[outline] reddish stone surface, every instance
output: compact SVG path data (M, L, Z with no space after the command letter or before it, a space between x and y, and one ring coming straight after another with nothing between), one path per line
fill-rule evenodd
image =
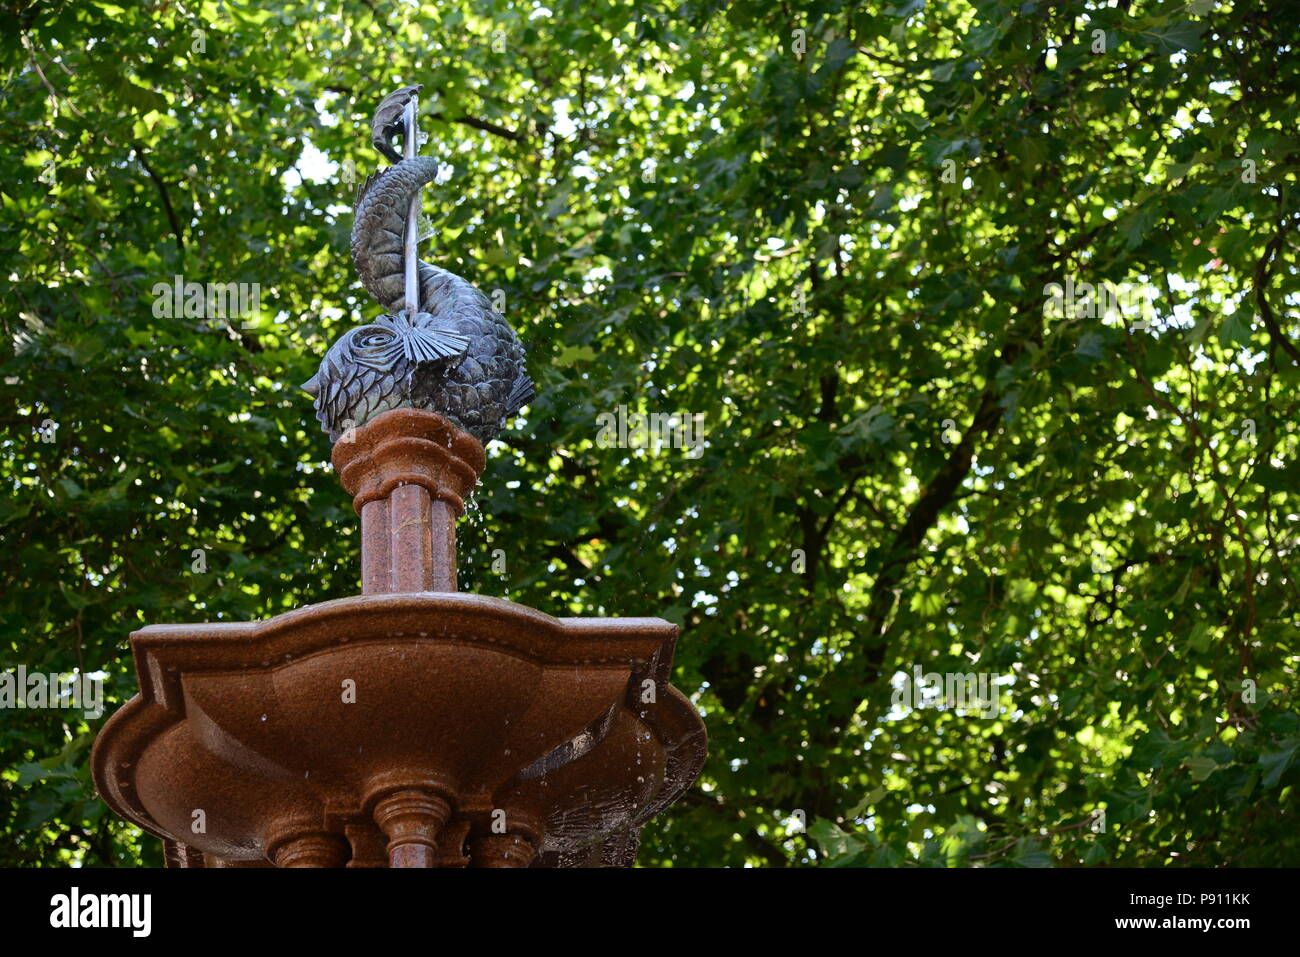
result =
M484 449L477 440L440 415L422 410L401 409L387 412L339 440L331 457L345 489L354 497L354 508L362 520L362 585L364 594L422 591L456 591L455 524L485 467Z
M363 595L300 608L264 622L149 626L131 635L141 691L106 723L96 742L91 766L99 792L114 811L164 840L168 866L395 867L625 866L632 863L643 823L682 794L697 777L707 749L704 728L692 705L669 683L677 627L658 618L557 618L499 598L455 593L454 522L484 465L481 445L433 413L400 410L380 416L334 450L334 462L363 522Z

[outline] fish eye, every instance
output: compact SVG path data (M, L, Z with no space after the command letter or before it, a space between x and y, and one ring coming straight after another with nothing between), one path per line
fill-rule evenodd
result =
M360 347L370 347L384 345L388 343L393 337L392 333L382 330L374 330L360 335L356 341Z

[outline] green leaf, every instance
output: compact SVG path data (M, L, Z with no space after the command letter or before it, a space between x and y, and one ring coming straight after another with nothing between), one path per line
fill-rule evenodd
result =
M1225 347L1234 346L1246 347L1250 344L1252 328L1250 318L1243 310L1239 310L1226 317L1219 330L1219 343Z
M851 854L855 854L863 849L864 843L855 836L846 832L833 822L818 817L808 829L808 834L820 847L823 854L833 861Z
M956 60L952 60L935 67L931 71L931 77L935 82L944 83L948 82L951 78L956 67L960 61Z
M883 785L874 789L866 795L861 801L848 811L846 816L850 818L857 818L863 815L868 808L876 804L888 793L888 789Z
M1209 778L1220 767L1214 759L1207 757L1188 757L1183 759L1183 765L1190 770L1192 779L1198 782L1202 782Z
M1014 855L1012 859L1015 864L1021 867L1032 868L1045 868L1053 866L1051 858L1041 847L1037 840L1027 839L1017 843Z
M851 41L843 37L838 37L829 44L822 66L822 72L832 72L838 70L856 53L856 49Z
M1179 20L1165 27L1150 31L1149 35L1155 39L1159 50L1163 53L1171 53L1181 51L1193 51L1198 49L1200 38L1207 26L1203 23L1187 20Z
M1279 784L1284 773L1294 766L1297 753L1300 748L1300 737L1281 741L1279 749L1261 755L1259 759L1259 765L1264 774L1262 781L1263 787L1272 788Z

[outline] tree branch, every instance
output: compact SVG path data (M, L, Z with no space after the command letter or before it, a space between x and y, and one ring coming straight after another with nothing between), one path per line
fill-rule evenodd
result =
M178 249L183 256L186 247L181 228L172 203L167 186L164 181L145 158L143 152L138 145L132 144L132 150L136 157L158 188L165 211L178 245Z
M1270 365L1276 371L1275 354L1276 347L1281 346L1295 362L1300 363L1300 353L1284 334L1279 326L1267 297L1267 289L1270 281L1272 265L1290 230L1294 228L1295 222L1284 217L1279 221L1277 229L1256 266L1254 274L1254 294L1258 310L1269 333L1269 351Z

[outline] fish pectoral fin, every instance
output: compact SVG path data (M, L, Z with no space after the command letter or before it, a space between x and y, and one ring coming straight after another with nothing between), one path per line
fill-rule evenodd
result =
M469 338L440 325L427 314L421 314L413 325L404 331L403 340L407 358L418 363L436 362L452 358L460 358L467 354L470 344Z

